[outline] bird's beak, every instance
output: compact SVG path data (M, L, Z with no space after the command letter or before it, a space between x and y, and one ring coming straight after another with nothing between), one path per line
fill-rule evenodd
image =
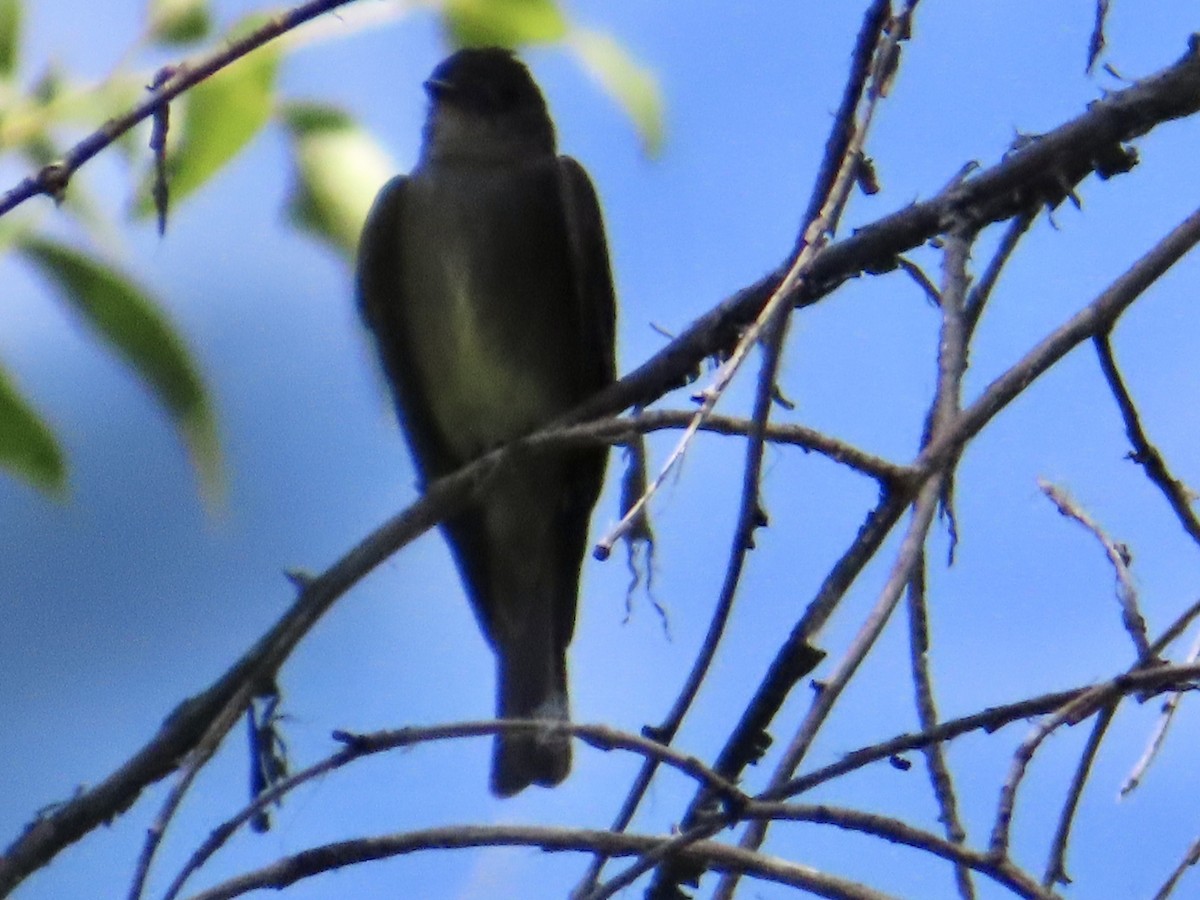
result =
M434 99L438 99L453 91L453 84L445 79L430 78L423 83L423 87L429 96Z

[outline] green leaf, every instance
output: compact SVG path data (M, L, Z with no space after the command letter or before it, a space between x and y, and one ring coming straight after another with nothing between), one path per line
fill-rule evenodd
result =
M296 103L284 108L283 121L292 140L295 174L287 205L289 218L292 223L333 247L346 258L353 259L362 225L379 188L395 171L395 165L374 139L341 110L327 105Z
M14 76L19 60L19 51L22 11L22 0L0 0L0 79L9 80Z
M165 45L180 45L193 43L204 38L210 33L212 26L212 19L207 0L150 0L148 11L149 29L149 37L152 41Z
M49 493L62 494L66 486L66 469L62 452L50 429L20 395L6 373L0 370L0 466L35 487Z
M83 321L119 356L132 367L175 421L199 475L204 498L214 504L220 500L224 487L219 447L209 401L196 367L182 340L152 300L135 284L109 266L68 247L43 238L28 237L17 248L57 289Z
M261 47L187 92L179 147L168 159L170 199L175 202L187 197L221 169L249 143L268 122L273 110L276 76L281 51L274 44ZM136 212L140 217L155 210L149 178L142 187ZM172 116L171 129L179 128L178 119Z
M553 42L567 35L567 20L554 0L446 0L443 7L444 22L450 33L450 41L457 46L500 46L513 48L523 44Z
M617 42L607 35L576 28L566 41L587 69L592 72L607 92L613 97L635 124L642 142L644 152L649 156L655 156L661 148L664 138L662 96L656 78L652 72L638 65Z

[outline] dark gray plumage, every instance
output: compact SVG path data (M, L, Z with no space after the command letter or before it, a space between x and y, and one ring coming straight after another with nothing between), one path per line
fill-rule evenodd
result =
M420 160L410 175L393 178L377 197L361 237L357 274L360 307L371 329L423 484L452 472L481 453L547 423L614 380L615 302L599 206L588 176L572 158L556 156L554 130L540 92L525 67L504 49L462 49L439 65L426 83L431 102ZM604 448L540 455L505 469L487 495L442 525L479 622L497 660L497 716L504 718L568 719L566 648L571 640L589 520L601 487L608 452ZM570 739L545 730L497 735L490 787L506 797L534 783L551 787L570 772Z

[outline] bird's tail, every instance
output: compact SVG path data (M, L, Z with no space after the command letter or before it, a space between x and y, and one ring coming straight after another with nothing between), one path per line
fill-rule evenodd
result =
M503 719L542 719L564 722L569 720L565 656L564 650L540 641L538 646L513 646L498 649L497 717ZM491 789L496 796L506 797L517 793L533 783L550 788L565 779L571 767L570 737L549 727L526 730L511 730L498 733L494 741Z

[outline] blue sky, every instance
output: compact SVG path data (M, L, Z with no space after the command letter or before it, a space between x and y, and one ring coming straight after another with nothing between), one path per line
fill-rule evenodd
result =
M224 515L207 516L177 438L139 385L76 329L41 285L9 261L0 357L65 441L73 467L71 498L59 505L0 479L4 546L0 572L0 699L9 712L0 735L0 771L10 773L0 808L5 844L37 809L103 777L139 747L180 699L207 686L285 609L292 595L282 569L320 570L414 497L414 475L354 311L345 263L283 225L281 205L289 179L284 135L272 129L214 183L176 211L164 241L143 223L129 225L113 253L160 297L200 360L215 398L232 486ZM652 324L672 332L778 263L793 242L858 27L861 4L591 3L570 7L578 22L609 32L662 79L668 140L659 160L642 158L632 126L563 51L538 49L527 56L557 120L561 146L590 169L604 206L621 305L620 368L630 369L663 345ZM946 569L944 528L932 539L930 586L937 693L944 717L1109 676L1132 660L1115 605L1111 570L1093 539L1058 515L1035 487L1038 476L1062 483L1135 554L1135 572L1153 633L1195 599L1200 561L1145 478L1129 463L1120 421L1089 350L1078 350L995 422L965 456L958 483L959 561ZM923 3L898 81L869 143L885 191L851 203L846 230L933 194L968 160L995 163L1018 133L1050 129L1120 82L1082 74L1092 3ZM431 533L376 570L322 621L281 673L291 757L302 766L332 750L328 732L482 718L493 709L493 668L440 537ZM653 508L658 539L654 597L670 610L670 640L641 592L626 623L623 562L588 563L571 666L574 718L635 730L662 717L688 669L717 593L736 511L741 446L715 437L700 439ZM288 800L269 836L239 839L197 877L194 888L322 841L458 822L538 822L606 827L637 761L581 747L566 785L497 802L485 792L489 743L477 739L386 755L308 787ZM1099 291L1193 208L1197 122L1169 124L1138 144L1142 165L1110 183L1084 182L1082 214L1069 205L1039 221L1003 280L971 354L970 396ZM780 381L798 409L779 413L903 462L913 455L933 382L938 319L911 281L898 274L856 282L795 319ZM769 450L764 492L773 527L759 533L725 646L678 744L710 758L783 638L875 499L876 486L812 455ZM1125 708L1093 776L1071 865L1075 897L1150 896L1200 829L1194 821L1196 717L1187 705L1143 790L1118 804L1115 791L1144 744L1154 709ZM285 95L340 102L365 122L404 170L414 160L425 103L419 84L446 51L431 17L417 12L390 26L299 50L282 71ZM1120 322L1113 344L1153 435L1182 479L1197 485L1196 261L1186 259ZM299 884L291 897L565 897L584 860L525 849L416 855ZM917 854L812 826L778 826L766 849L909 898L954 897L951 873ZM135 40L142 3L37 0L24 64L32 78L49 58L99 77ZM915 726L902 618L895 620L813 751L809 766ZM16 893L25 899L124 895L141 837L163 794L157 788L114 825L71 848ZM245 801L244 735L235 732L176 823L151 881L160 891L203 834ZM1130 3L1114 3L1108 61L1135 78L1174 62L1195 22L1191 3L1172 0L1148 16ZM1039 872L1064 782L1086 735L1077 728L1055 736L1032 769L1015 825L1017 857ZM984 841L1008 757L1025 728L956 742L949 751L972 840ZM907 775L883 765L820 792L820 800L865 806L936 827L926 778L916 757ZM873 601L896 549L893 540L821 637L835 660ZM687 782L668 773L652 789L635 830L665 832L691 794ZM90 183L119 211L133 189L117 166L100 161ZM787 742L808 701L799 688L774 728L777 747ZM594 530L616 517L616 455ZM739 382L721 410L743 413L752 376ZM260 5L232 0L215 4L225 23ZM912 256L936 276L939 255L925 248ZM977 272L997 236L989 231L974 254ZM756 884L745 896L783 897L783 888ZM669 435L650 442L659 461L675 442ZM746 782L766 780L772 756ZM1001 895L980 879L980 897Z

